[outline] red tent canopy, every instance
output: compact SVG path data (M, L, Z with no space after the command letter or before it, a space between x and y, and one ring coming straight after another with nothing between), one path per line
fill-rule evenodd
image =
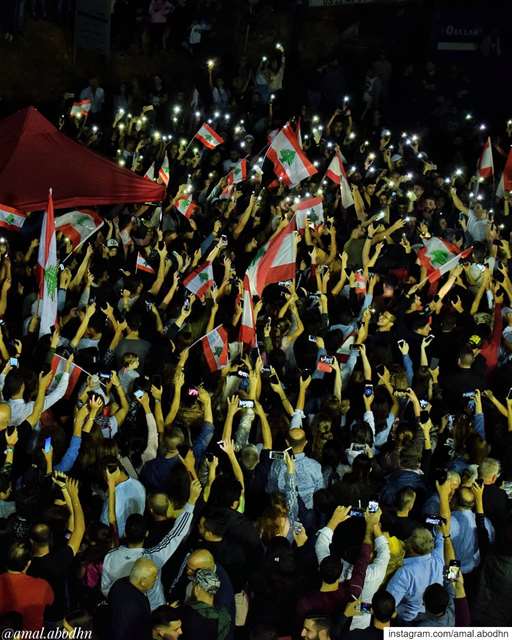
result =
M30 107L0 121L0 203L25 211L44 210L47 205L49 187L53 188L54 207L60 208L155 201L164 199L165 190L163 186L145 179L97 154L69 138L58 130L34 108Z

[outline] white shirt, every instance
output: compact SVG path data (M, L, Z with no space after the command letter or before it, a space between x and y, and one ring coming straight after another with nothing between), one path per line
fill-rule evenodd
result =
M117 525L119 536L124 538L126 521L129 515L136 513L143 515L145 509L146 495L145 488L139 481L129 477L127 480L117 485L115 489L115 508ZM101 517L101 522L107 526L109 522L108 517L108 495L105 500Z
M11 412L10 426L18 426L30 416L34 407L34 401L25 402L23 399L12 399L8 401ZM55 389L46 395L44 400L43 411L47 410L55 404L65 395L69 380L69 373L63 373Z

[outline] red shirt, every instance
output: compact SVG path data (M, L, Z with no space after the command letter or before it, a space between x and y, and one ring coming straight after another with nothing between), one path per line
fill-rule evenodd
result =
M46 580L29 576L21 573L2 573L0 577L0 615L12 612L20 613L23 618L23 629L30 630L38 630L43 628L43 619L45 607L53 603L54 599L53 590Z

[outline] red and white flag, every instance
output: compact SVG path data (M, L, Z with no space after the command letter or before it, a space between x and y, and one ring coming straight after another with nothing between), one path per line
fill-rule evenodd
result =
M57 318L58 271L56 245L56 237L52 191L50 188L47 209L44 216L41 232L38 255L39 277L39 311L40 321L39 338L51 332L51 327L55 325Z
M228 174L227 177L227 181L228 185L237 184L246 180L247 178L247 159L243 159L238 162Z
M145 259L141 254L139 251L137 254L135 271L142 271L150 274L154 274L156 273L154 268L149 265L147 261Z
M86 117L90 111L92 107L92 103L91 99L84 99L77 101L73 102L70 112L70 115L77 118Z
M74 249L84 242L104 225L103 219L95 212L91 210L86 209L82 210L75 210L59 216L55 220L55 224L57 233L62 233L70 240Z
M240 341L245 344L251 347L256 347L256 332L254 312L253 302L250 287L249 279L246 274L243 284L243 294L242 315L240 333Z
M294 229L295 225L293 221L277 233L262 247L258 251L247 269L244 281L247 280L251 295L261 296L264 289L268 284L286 280L291 280L295 279L297 249Z
M191 217L198 207L192 200L188 195L182 195L175 200L174 205L177 210L184 216L187 218Z
M492 150L491 140L489 136L484 144L479 160L477 164L477 176L484 178L488 178L494 174L494 170Z
M300 147L296 136L291 126L287 124L281 130L272 141L266 155L274 165L274 170L277 177L290 187L296 186L303 180L308 178L317 173L317 169L313 165L306 156Z
M213 373L221 369L227 365L229 360L228 335L223 326L219 326L211 331L202 338L201 341L204 356L210 370Z
M455 245L437 237L433 237L427 240L423 240L425 246L418 250L417 255L421 265L427 272L427 276L430 282L435 282L444 274L449 272L459 264L460 260L468 257L471 253L472 247L462 251Z
M205 147L209 149L213 149L224 142L223 138L210 127L207 123L203 123L199 130L194 137L200 141Z
M7 206L0 204L0 227L4 228L10 231L20 231L24 223L27 215L23 212Z
M301 149L303 148L302 136L301 129L301 120L302 119L298 118L296 126L296 132L295 130L297 141Z
M169 162L168 157L166 152L161 166L159 170L159 177L163 183L167 186L169 182L169 177L170 173Z
M200 299L203 299L206 293L215 283L213 275L212 263L208 262L199 266L186 277L182 281L183 286Z
M66 366L66 359L57 354L53 356L51 363L51 369L54 375L49 387L49 391L52 391L59 383ZM69 399L73 392L79 380L81 374L84 370L79 366L72 363L70 368L68 385L65 393L64 398Z
M322 198L318 197L310 197L302 200L294 206L296 227L298 231L303 232L307 223L317 226L324 222L323 203Z
M509 152L505 166L503 171L498 185L496 194L498 198L503 198L505 191L512 192L512 147Z
M144 175L144 179L145 178L152 181L156 180L155 175L155 163L153 162L148 169Z
M345 209L354 204L354 201L344 166L341 152L337 149L336 152L330 163L326 173L326 176L336 184L340 186L342 205Z

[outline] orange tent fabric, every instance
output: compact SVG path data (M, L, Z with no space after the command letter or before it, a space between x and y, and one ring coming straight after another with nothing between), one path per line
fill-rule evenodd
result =
M44 210L47 204L49 187L53 188L54 209L73 207L162 201L165 194L165 187L141 177L92 151L69 138L58 130L32 106L0 121L0 202L25 212L30 211Z

